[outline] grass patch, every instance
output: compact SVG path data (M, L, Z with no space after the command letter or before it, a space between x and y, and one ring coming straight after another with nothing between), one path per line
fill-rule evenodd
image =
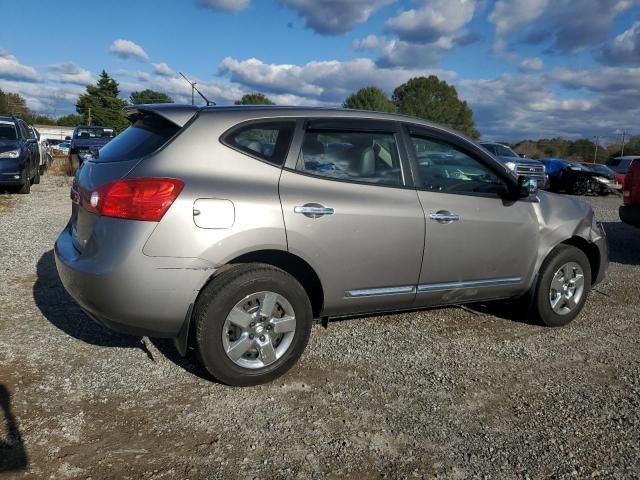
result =
M53 158L51 165L49 166L48 173L52 175L65 176L73 176L73 172L70 160L67 156L58 156Z

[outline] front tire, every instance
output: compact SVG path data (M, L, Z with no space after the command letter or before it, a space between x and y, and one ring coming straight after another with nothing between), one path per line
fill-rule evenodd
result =
M31 190L31 180L29 179L29 175L27 171L25 170L23 183L18 189L18 194L29 194Z
M40 184L41 179L40 176L40 167L37 167L35 173L33 180L33 184Z
M577 178L574 182L572 186L572 193L575 195L582 196L586 194L588 190L588 183L585 179L581 178Z
M577 248L569 245L560 245L550 253L543 263L541 267L533 300L531 313L534 319L548 326L555 327L567 325L577 317L583 308L591 288L591 270L589 261L585 254Z
M297 280L283 270L264 264L242 264L225 271L211 281L202 291L194 309L197 348L200 360L209 373L220 382L234 386L247 386L267 383L284 374L293 366L304 350L309 339L313 316L310 301L304 289Z

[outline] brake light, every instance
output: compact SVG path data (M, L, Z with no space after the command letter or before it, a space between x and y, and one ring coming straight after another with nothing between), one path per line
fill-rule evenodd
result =
M105 216L133 220L159 222L183 189L185 183L180 180L169 178L137 178L120 180L100 186L91 192L86 199L85 208L90 211Z
M623 205L631 205L631 194L633 179L633 168L630 168L628 172L625 176L623 187Z

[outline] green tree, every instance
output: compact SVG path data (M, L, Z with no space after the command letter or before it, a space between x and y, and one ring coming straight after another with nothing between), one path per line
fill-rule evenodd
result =
M134 105L144 104L165 103L174 103L174 100L168 95L162 92L155 91L150 89L146 89L141 91L135 91L131 93L129 98L130 102Z
M397 111L396 107L380 88L369 86L361 89L347 97L343 103L343 108L357 109L362 110L386 112L395 112Z
M65 116L60 117L57 121L57 125L64 126L74 127L83 123L85 121L81 115L74 114L70 114Z
M434 76L425 77L419 77L411 79L394 90L392 101L401 113L412 115L449 126L477 140L480 136L474 125L473 114L466 102L459 99L456 88Z
M267 96L261 93L254 93L250 94L245 94L239 101L235 101L235 105L275 105L275 103L270 100Z
M129 123L127 119L122 115L122 109L127 106L127 102L119 97L119 86L117 81L113 79L103 70L96 85L88 85L86 89L86 93L80 96L76 104L76 109L78 114L82 115L84 122L89 123L89 116L92 124L97 125L109 126L114 128L118 131L125 129Z

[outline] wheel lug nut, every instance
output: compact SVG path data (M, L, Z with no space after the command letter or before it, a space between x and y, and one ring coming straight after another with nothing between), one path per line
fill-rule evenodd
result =
M264 341L265 340L265 336L263 335L260 336L260 341Z
M267 330L271 330L273 329L273 325L267 325Z
M250 334L249 337L249 339L253 340L254 339L254 335L252 334Z

